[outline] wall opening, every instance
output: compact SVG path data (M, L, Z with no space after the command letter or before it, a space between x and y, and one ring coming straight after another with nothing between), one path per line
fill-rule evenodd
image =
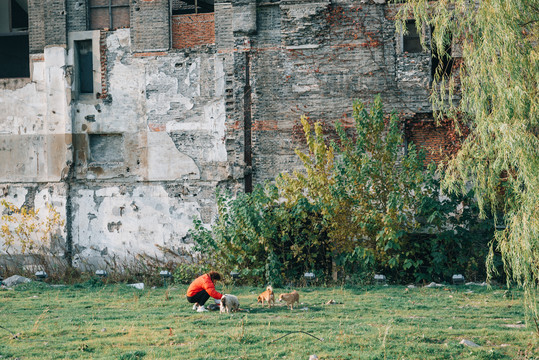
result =
M104 29L111 30L121 28L126 28L130 26L130 15L129 0L89 0L88 5L89 30L95 30Z
M214 0L172 0L172 15L194 14L205 13L210 13L214 12Z
M439 56L435 43L431 40L431 76L432 80L439 79L450 76L454 63L451 51L452 43L452 37L450 33L447 38L444 39L444 55ZM431 35L434 31L434 28L431 28Z
M403 36L403 52L414 53L418 53L422 52L422 48L420 38L420 34L418 33L415 20L407 20L406 23L406 32Z
M93 63L92 40L87 40L75 41L75 46L78 68L77 74L78 78L79 89L79 93L84 94L93 94L94 90L93 85L94 80L93 77Z
M29 53L28 18L28 5L26 0L0 0L0 78L24 78L30 76Z

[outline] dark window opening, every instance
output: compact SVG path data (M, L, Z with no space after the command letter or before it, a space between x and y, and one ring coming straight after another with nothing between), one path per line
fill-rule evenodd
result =
M451 73L454 61L451 55L452 36L448 34L448 37L444 39L444 53L441 57L438 53L435 43L431 39L431 52L432 56L431 63L431 73L432 79L440 79L444 77L449 77ZM431 27L431 35L435 29L432 28Z
M0 78L21 78L30 76L29 51L28 20L28 6L26 0L8 0L0 3Z
M403 51L410 53L418 53L422 52L422 48L421 44L420 35L417 30L416 24L415 20L406 21L406 32L403 36Z
M89 0L88 6L89 16L89 29L92 30L125 28L130 27L129 0Z
M93 84L93 59L92 44L92 40L83 40L81 41L76 41L75 44L77 60L78 70L77 74L78 76L79 92L84 94L85 93L94 93Z
M172 15L192 14L205 13L210 13L214 12L214 0L172 0Z

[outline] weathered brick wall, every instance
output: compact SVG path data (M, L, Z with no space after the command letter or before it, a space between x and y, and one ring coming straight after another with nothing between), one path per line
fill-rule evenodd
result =
M215 24L214 13L208 13L205 14L174 15L172 18L172 47L178 49L186 48L200 45L213 44L215 43Z
M68 31L84 31L88 30L87 25L87 0L66 0L67 18L67 27Z
M170 49L170 12L168 0L133 0L130 5L131 11L130 25L131 29L131 34L132 50L136 52L139 51L161 51Z
M45 46L45 23L44 4L42 0L28 0L29 31L29 39L30 53L42 53Z
M454 128L454 121L447 119L443 119L439 121L434 120L432 113L426 113L422 114L417 114L411 118L405 120L405 134L407 142L415 144L418 149L422 149L425 153L425 164L432 162L439 163L448 159L455 155L469 131L468 127L460 125L461 132L457 133Z
M327 128L332 129L331 124L345 115L350 118L353 100L358 99L369 103L377 93L382 95L386 111L408 112L412 113L429 111L430 105L428 99L430 72L430 54L422 53L409 57L396 50L398 37L393 20L389 18L386 4L360 4L347 1L319 2L282 1L277 4L266 3L257 7L257 33L249 39L253 45L251 68L252 102L252 153L254 182L260 182L272 178L280 172L289 171L299 166L299 161L294 152L295 148L303 145L296 140L301 138L300 115L305 114L315 121L319 120L328 124ZM236 72L241 73L242 69L236 68Z
M67 14L65 0L47 0L44 7L45 35L45 45L66 45L67 41Z
M52 45L57 45L64 46L67 42L67 13L65 0L28 0L29 18L29 31L30 53L42 53L45 46Z

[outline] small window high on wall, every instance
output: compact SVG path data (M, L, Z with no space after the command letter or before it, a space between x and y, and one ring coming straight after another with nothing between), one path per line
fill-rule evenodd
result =
M92 30L109 29L109 30L121 28L125 28L130 26L129 0L88 0L89 24L89 29Z
M28 17L28 5L26 0L0 0L0 78L18 78L30 76L29 57Z
M172 0L172 15L192 14L205 13L210 13L214 12L214 0Z
M403 52L414 53L418 53L422 52L422 48L420 38L420 34L418 33L415 20L406 21L406 32L403 36Z

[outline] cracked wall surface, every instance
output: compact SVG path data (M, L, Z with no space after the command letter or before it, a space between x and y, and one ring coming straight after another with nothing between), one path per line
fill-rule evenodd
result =
M55 0L55 6L66 11L59 23L68 28L63 30L44 24L44 8L37 2L31 0L31 78L0 80L0 186L6 199L20 205L27 203L44 208L45 200L53 202L67 221L61 235L71 244L74 264L81 267L99 266L112 259L129 259L140 253L159 255L159 248L181 249L190 246L187 234L195 218L200 217L205 224L211 225L216 210L215 191L220 186L236 191L275 177L279 172L297 169L300 164L293 150L302 146L299 119L302 114L329 124L350 116L353 100L371 101L375 94L381 94L387 109L412 114L429 112L430 52L402 53L402 36L395 31L394 6L380 1L335 1L287 0L263 2L252 0L220 0L215 2L215 43L173 49L167 1L134 1L131 7L131 28L88 31L83 23L88 20L82 0ZM77 41L92 40L94 68L94 94L79 93ZM42 38L38 29L44 29L48 35Z

